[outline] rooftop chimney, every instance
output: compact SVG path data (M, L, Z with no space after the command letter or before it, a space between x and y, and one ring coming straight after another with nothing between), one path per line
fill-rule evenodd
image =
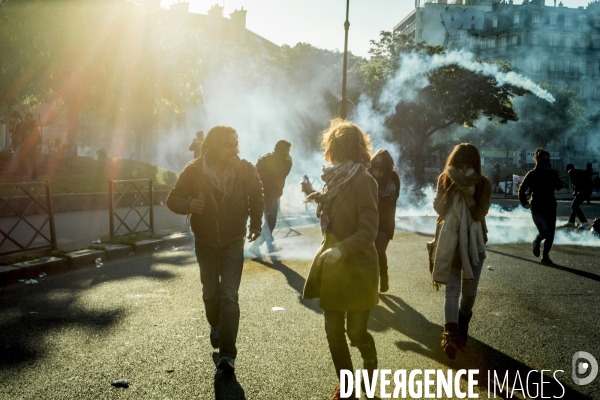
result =
M236 10L230 14L230 17L233 28L236 31L242 31L246 29L246 16L247 10L243 10L243 6L241 10Z
M218 4L214 4L208 11L207 13L210 18L222 18L223 16L223 7L219 6Z
M189 13L189 4L188 2L184 0L185 1L175 3L169 6L169 9L176 12L185 13Z

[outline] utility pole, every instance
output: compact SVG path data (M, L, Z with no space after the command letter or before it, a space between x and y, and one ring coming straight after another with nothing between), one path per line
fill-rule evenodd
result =
M349 20L349 0L347 0L346 15L346 20L344 24L345 32L344 58L343 61L343 72L342 91L341 108L340 117L345 120L347 115L347 110L346 87L347 77L348 39L348 33L350 25Z

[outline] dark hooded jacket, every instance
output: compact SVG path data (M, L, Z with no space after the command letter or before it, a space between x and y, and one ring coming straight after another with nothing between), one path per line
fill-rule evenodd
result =
M268 198L278 198L282 197L285 180L290 172L292 165L292 159L276 151L267 154L260 158L257 163L256 166L263 185L264 196Z
M553 169L547 170L540 168L535 168L527 173L519 188L519 200L523 206L528 205L527 192L531 191L531 199L530 203L532 212L541 213L556 209L557 205L555 194L555 190L560 190L562 187L562 182L556 170Z
M264 207L261 181L254 166L246 160L240 160L236 173L233 192L230 196L224 197L218 193L203 172L203 158L198 158L186 166L167 198L166 203L169 209L178 214L189 214L191 200L198 197L199 193L203 193L205 197L205 207L202 214L192 213L191 220L191 227L197 242L217 248L236 240L244 238L247 231L246 224L250 216L250 229L260 231L262 224L261 220Z

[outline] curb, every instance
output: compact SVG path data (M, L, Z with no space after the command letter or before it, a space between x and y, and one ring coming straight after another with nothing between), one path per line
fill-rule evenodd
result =
M105 250L85 249L68 253L65 258L45 257L37 260L24 262L6 266L0 266L0 286L5 286L20 280L37 279L41 273L50 274L55 274L88 267L95 265L95 261L98 257L103 261L121 259L137 254L167 250L171 248L187 245L194 242L194 234L190 231L171 234L160 239L144 240L135 243L135 251L133 246L114 244L101 245ZM317 223L316 217L302 216L278 221L278 228L287 228Z
M168 249L171 246L179 246L193 243L194 234L190 233L180 233L168 235L160 239L136 242L136 250L134 251L132 246L113 244L108 244L104 246L104 250L98 250L86 249L68 253L66 257L62 258L52 257L46 257L36 260L19 263L8 266L0 266L0 285L5 286L20 280L35 279L39 278L40 273L51 274L55 274L90 267L95 265L95 261L98 257L103 261L110 260L114 260L127 257L132 255L158 251L155 249L158 245L160 250Z

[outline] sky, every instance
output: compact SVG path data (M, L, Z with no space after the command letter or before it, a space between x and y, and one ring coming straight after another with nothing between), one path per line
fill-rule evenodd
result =
M189 0L191 12L205 14L212 5L217 3L224 7L224 13L226 17L236 9L244 8L247 12L247 28L278 45L287 44L293 46L299 42L306 42L320 48L332 50L344 50L344 26L346 7L346 0L193 0ZM350 13L349 50L356 55L368 57L369 41L378 39L379 32L383 30L391 31L414 7L414 0L350 0ZM566 7L586 6L590 0L562 0ZM169 4L175 3L182 0L162 0L161 6L167 8ZM552 5L554 0L546 0L546 5Z

